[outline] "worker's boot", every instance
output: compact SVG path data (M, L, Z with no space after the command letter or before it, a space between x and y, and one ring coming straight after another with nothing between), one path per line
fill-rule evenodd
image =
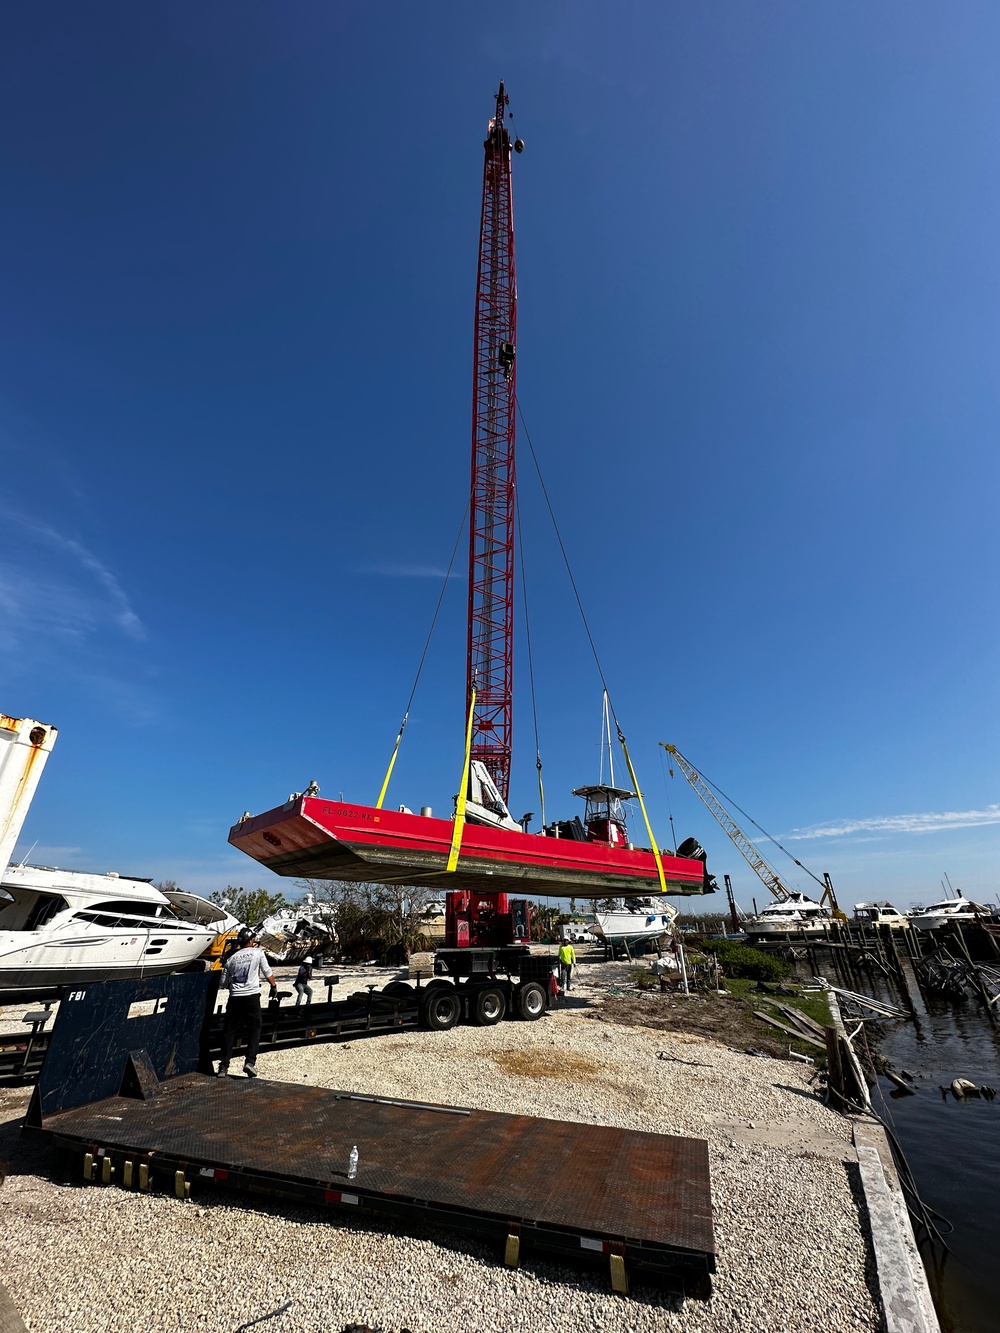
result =
M228 1075L229 1067L227 1063L220 1063L217 1073L217 1077L224 1077Z
M244 1066L244 1073L249 1078L255 1078L259 1075L255 1064L247 1063Z

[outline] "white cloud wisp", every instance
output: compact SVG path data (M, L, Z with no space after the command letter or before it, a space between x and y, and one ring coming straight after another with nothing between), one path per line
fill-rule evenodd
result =
M905 814L864 819L836 821L795 829L784 835L784 840L811 840L827 838L844 838L857 835L886 834L917 834L1000 824L1000 804L993 804L979 810L953 811Z
M29 645L47 641L79 641L97 634L104 626L112 626L134 642L146 639L146 630L115 575L87 547L47 525L6 509L0 514L9 534L20 535L22 540L9 543L0 557L0 605L5 621L4 646L23 652Z

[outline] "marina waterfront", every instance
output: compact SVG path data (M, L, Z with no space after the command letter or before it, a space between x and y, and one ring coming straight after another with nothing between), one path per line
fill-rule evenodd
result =
M837 976L837 955L820 950L815 959L831 981L898 1005L906 998L914 1011L913 1019L878 1024L878 1048L894 1070L913 1074L913 1095L907 1095L882 1075L871 1091L873 1109L896 1135L924 1203L947 1219L953 1230L939 1222L948 1249L921 1242L922 1252L943 1333L993 1333L997 1326L994 1264L996 1235L1000 1234L1000 1102L974 1097L956 1101L949 1087L955 1078L967 1079L978 1086L1000 1087L1000 1028L993 1026L980 999L947 997L921 991L906 964L907 997L896 984L868 972ZM813 973L810 966L801 960L796 970L804 980Z
M948 1251L924 1246L925 1263L944 1333L990 1333L997 1328L995 1258L997 1236L1000 1232L1000 1103L972 1097L961 1101L940 1091L958 1077L996 1088L1000 1083L1000 1032L991 1025L980 1002L971 998L961 1000L916 996L917 1016L913 1022L888 1024L880 1048L895 1068L914 1073L915 1096L903 1095L882 1077L873 1093L873 1105L897 1134L925 1203L947 1218L955 1230L946 1236Z

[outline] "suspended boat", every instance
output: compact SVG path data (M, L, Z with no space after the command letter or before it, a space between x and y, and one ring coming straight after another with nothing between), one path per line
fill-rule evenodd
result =
M246 816L230 830L228 842L278 874L286 877L417 884L446 889L492 890L531 895L623 898L661 893L660 875L652 849L599 841L588 835L588 825L579 820L564 821L537 835L521 829L468 822L463 831L456 867L449 871L455 828L454 821L422 814L326 800L317 795L295 794L286 804L256 816ZM689 895L715 890L702 861L659 853L667 893Z

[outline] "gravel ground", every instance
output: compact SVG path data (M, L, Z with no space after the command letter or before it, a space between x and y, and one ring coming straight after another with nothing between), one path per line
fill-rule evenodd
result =
M447 1033L418 1032L260 1055L262 1078L707 1138L710 1148L719 1265L710 1301L681 1300L636 1284L627 1298L612 1295L604 1271L576 1270L527 1260L517 1273L503 1268L500 1253L448 1233L422 1230L405 1235L335 1223L319 1211L204 1193L193 1201L52 1183L48 1149L16 1140L16 1122L27 1100L23 1093L0 1093L0 1116L12 1171L3 1187L5 1236L0 1273L32 1333L84 1333L192 1329L230 1333L259 1319L261 1333L337 1333L350 1323L412 1333L577 1333L684 1329L686 1333L875 1333L882 1326L866 1282L870 1260L859 1214L849 1125L818 1102L807 1087L808 1069L790 1062L750 1057L709 1042L633 1027L614 1027L591 1020L608 980L627 976L627 965L583 967L566 1006L534 1024L506 1022L492 1028L459 1027ZM365 969L364 979L380 983L389 975ZM354 988L346 974L339 993Z

